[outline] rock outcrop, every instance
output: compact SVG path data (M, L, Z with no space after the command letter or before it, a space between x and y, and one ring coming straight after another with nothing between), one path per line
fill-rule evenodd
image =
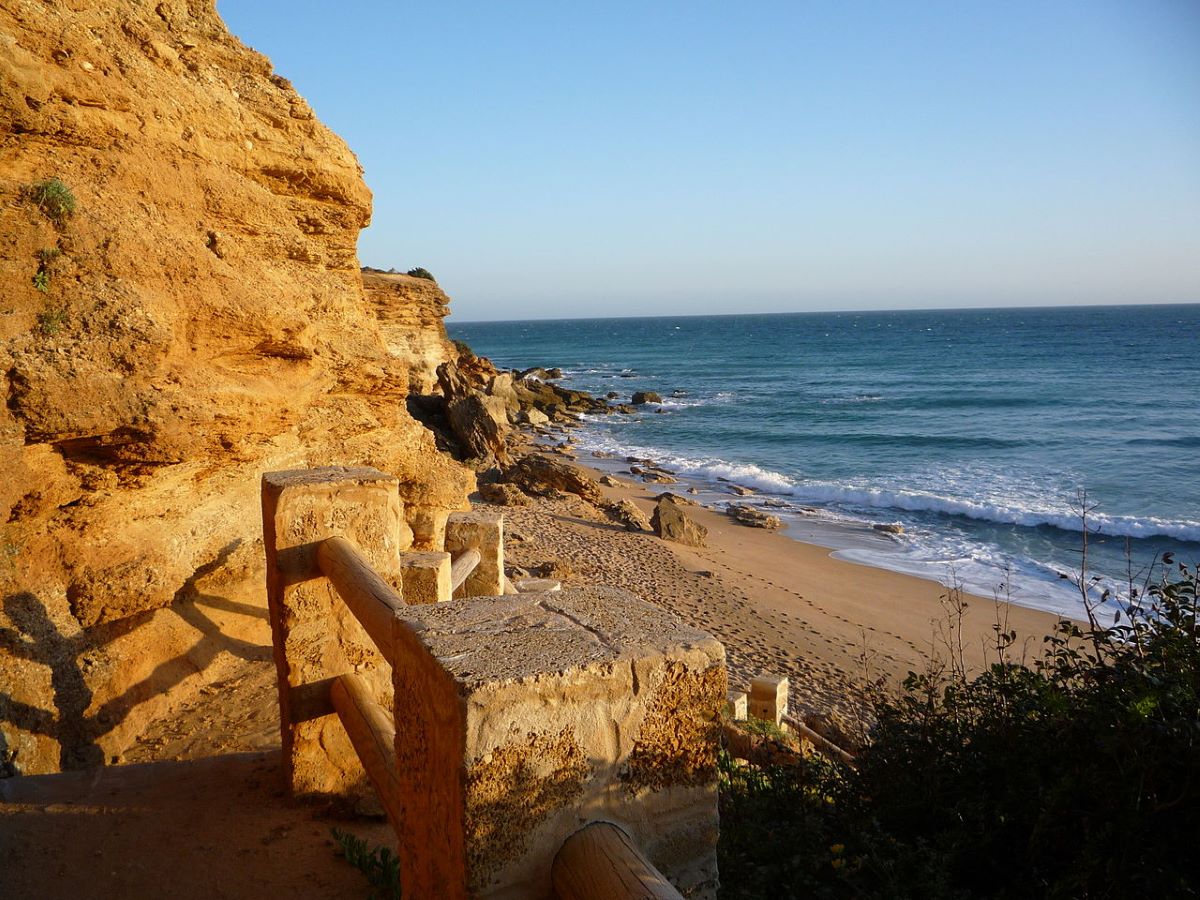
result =
M435 449L433 437L406 414L404 399L430 361L426 334L414 360L405 356L401 319L372 315L356 257L357 234L370 218L370 197L355 157L268 62L228 33L210 0L166 0L162 3L0 0L0 381L6 400L0 410L0 740L0 760L28 773L100 761L111 754L223 649L241 652L217 608L255 616L262 596L259 479L263 471L329 464L368 465L398 475L416 547L436 547L448 512L462 505L474 477ZM28 188L58 177L75 199L72 216L39 204Z
M597 482L580 469L572 465L539 455L527 455L504 473L504 481L518 486L528 493L542 495L555 491L575 494L593 505L602 506L606 501Z
M455 357L456 353L446 334L444 319L449 311L449 299L436 282L423 278L364 269L362 276L366 298L379 324L380 331L390 356L407 370L410 392L428 394L437 382L436 370L440 364Z
M775 530L784 526L781 518L764 512L747 504L727 503L725 511L728 516L744 526L761 528L769 530Z
M652 531L650 522L645 515L631 500L623 498L605 505L604 509L609 518L629 531L635 532Z
M651 526L655 534L664 539L690 546L699 547L704 546L708 531L704 526L688 517L672 495L665 494L660 496L651 518Z

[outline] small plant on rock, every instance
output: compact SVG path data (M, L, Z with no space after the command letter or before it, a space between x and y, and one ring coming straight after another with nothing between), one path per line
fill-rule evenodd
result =
M76 210L76 199L70 188L60 178L52 177L29 186L26 190L27 197L60 229Z
M60 331L66 320L66 310L60 307L54 307L42 311L38 316L38 331L44 336L53 336Z
M426 269L422 267L417 267L407 271L406 274L412 277L420 278L436 282L436 280L432 274Z

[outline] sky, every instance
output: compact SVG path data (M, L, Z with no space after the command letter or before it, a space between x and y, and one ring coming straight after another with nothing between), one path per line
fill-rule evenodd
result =
M453 317L462 320L1105 303L1200 302L1200 2L1193 0L986 2L671 2L421 3L218 0L218 10L236 36L266 55L357 154L374 197L373 221L358 242L361 263L381 268L427 267L451 296Z

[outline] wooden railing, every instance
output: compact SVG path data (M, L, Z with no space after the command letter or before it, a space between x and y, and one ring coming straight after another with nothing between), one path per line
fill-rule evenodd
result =
M362 548L345 536L335 535L286 548L277 546L277 535L287 518L279 514L280 498L273 495L269 511L267 482L264 478L264 518L268 557L268 582L276 659L279 664L285 757L294 790L305 792L324 783L307 758L300 759L298 729L302 724L315 722L326 710L335 714L401 841L402 873L407 855L427 855L437 850L428 846L405 846L405 787L398 758L397 721L408 727L398 703L392 715L379 703L367 679L347 670L331 677L312 670L297 653L291 638L305 629L295 610L312 608L311 593L300 606L285 610L284 592L322 575L377 649L381 658L398 672L411 661L399 657L413 652L411 641L401 640L405 612L420 607L407 607L399 591L378 572ZM556 895L564 900L640 898L663 900L682 896L640 850L625 831L609 822L593 822L567 836L551 859L551 878ZM405 883L406 896L468 897L488 894L469 891L464 877L453 886L436 877L414 886ZM451 588L457 592L480 566L483 555L471 547L451 557ZM417 861L414 871L438 871L438 864ZM338 656L334 653L309 651L309 658L325 660ZM299 670L306 670L306 684L297 683ZM376 485L355 482L355 487L364 491ZM324 746L330 738L322 731L319 743ZM311 559L312 568L306 570L304 560Z
M682 895L645 857L625 832L611 823L596 822L580 830L565 841L555 858L552 869L553 886L559 900L683 900Z
M452 558L451 569L451 583L452 591L458 591L481 562L482 557L480 552L475 549L469 549Z

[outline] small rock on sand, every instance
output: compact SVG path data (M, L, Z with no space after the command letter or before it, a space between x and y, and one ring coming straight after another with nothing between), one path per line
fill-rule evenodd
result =
M664 539L690 546L703 547L707 536L707 529L687 516L679 506L674 495L661 495L650 522L655 534Z
M773 530L781 528L783 524L782 519L764 512L748 505L743 504L729 503L726 507L726 514L742 525Z

